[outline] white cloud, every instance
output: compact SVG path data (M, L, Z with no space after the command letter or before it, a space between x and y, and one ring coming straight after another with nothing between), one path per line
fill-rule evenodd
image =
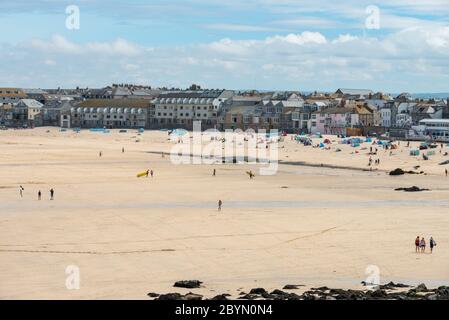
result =
M145 84L186 87L191 83L201 83L209 87L244 89L254 88L263 89L333 89L339 87L364 87L395 92L408 91L449 91L449 27L435 28L418 27L405 29L380 38L344 34L327 38L319 32L306 32L273 36L257 40L235 40L228 38L213 42L196 45L155 47L151 48L142 47L122 39L99 43L76 43L56 35L47 41L36 40L18 45L0 44L0 67L8 77L2 79L3 85L34 87L81 86L100 86L115 82L137 82ZM59 68L52 68L56 63Z
M320 33L318 32L312 32L304 31L303 33L299 34L289 34L285 36L279 36L271 37L266 39L266 43L271 44L280 41L288 42L288 43L300 45L309 44L325 44L327 41L325 37Z
M348 34L342 34L344 35L339 35L338 38L333 40L333 43L342 43L357 40L358 38L359 37Z
M142 53L142 48L123 39L118 39L111 42L92 42L82 45L74 43L59 35L53 35L50 41L45 41L38 39L31 40L29 46L34 49L47 53L77 54L93 54L91 53L100 54L115 55L130 56L135 56Z

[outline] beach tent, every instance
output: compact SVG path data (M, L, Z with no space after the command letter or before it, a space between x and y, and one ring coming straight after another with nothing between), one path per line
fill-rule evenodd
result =
M420 152L419 150L411 150L410 152L410 156L419 156Z
M332 142L330 140L326 138L326 139L322 142L326 144L330 144Z
M351 146L354 147L359 147L360 145L360 143L352 143Z
M188 133L189 132L184 129L174 129L170 134L177 136L182 136Z
M320 148L324 148L325 146L325 144L324 143L320 143L319 146Z

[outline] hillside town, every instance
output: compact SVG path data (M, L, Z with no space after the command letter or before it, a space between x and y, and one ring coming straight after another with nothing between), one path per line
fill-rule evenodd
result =
M376 135L400 139L430 139L438 141L449 141L449 99L418 99L405 92L395 96L366 89L350 89L340 88L334 92L324 93L320 92L302 93L298 91L269 92L228 90L224 89L204 89L194 84L187 89L163 88L125 84L113 84L101 89L82 88L68 89L50 89L0 88L0 125L1 129L14 128L31 128L43 126L57 126L65 129L86 128L118 128L169 129L180 128L192 130L194 121L201 121L202 129L214 128L220 130L232 129L277 130L289 133L306 134L328 134L345 136L368 135Z

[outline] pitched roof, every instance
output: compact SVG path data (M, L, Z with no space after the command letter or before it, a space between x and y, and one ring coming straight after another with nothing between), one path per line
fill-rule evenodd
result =
M92 108L101 107L112 107L116 108L121 107L126 107L145 108L150 106L149 100L145 99L89 99L78 104L77 107L94 107Z
M341 93L347 95L367 95L375 93L372 90L368 89L352 89L340 88L335 92L337 93Z
M33 99L21 99L19 103L21 106L22 104L29 108L42 108L43 106L43 104Z

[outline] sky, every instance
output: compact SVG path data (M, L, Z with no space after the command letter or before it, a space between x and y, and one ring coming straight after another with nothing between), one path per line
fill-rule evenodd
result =
M186 88L193 83L209 88L272 90L333 91L339 88L365 88L392 93L449 92L449 0L312 0L113 0L0 0L0 86L43 88L101 87L114 83L132 83L146 85Z

